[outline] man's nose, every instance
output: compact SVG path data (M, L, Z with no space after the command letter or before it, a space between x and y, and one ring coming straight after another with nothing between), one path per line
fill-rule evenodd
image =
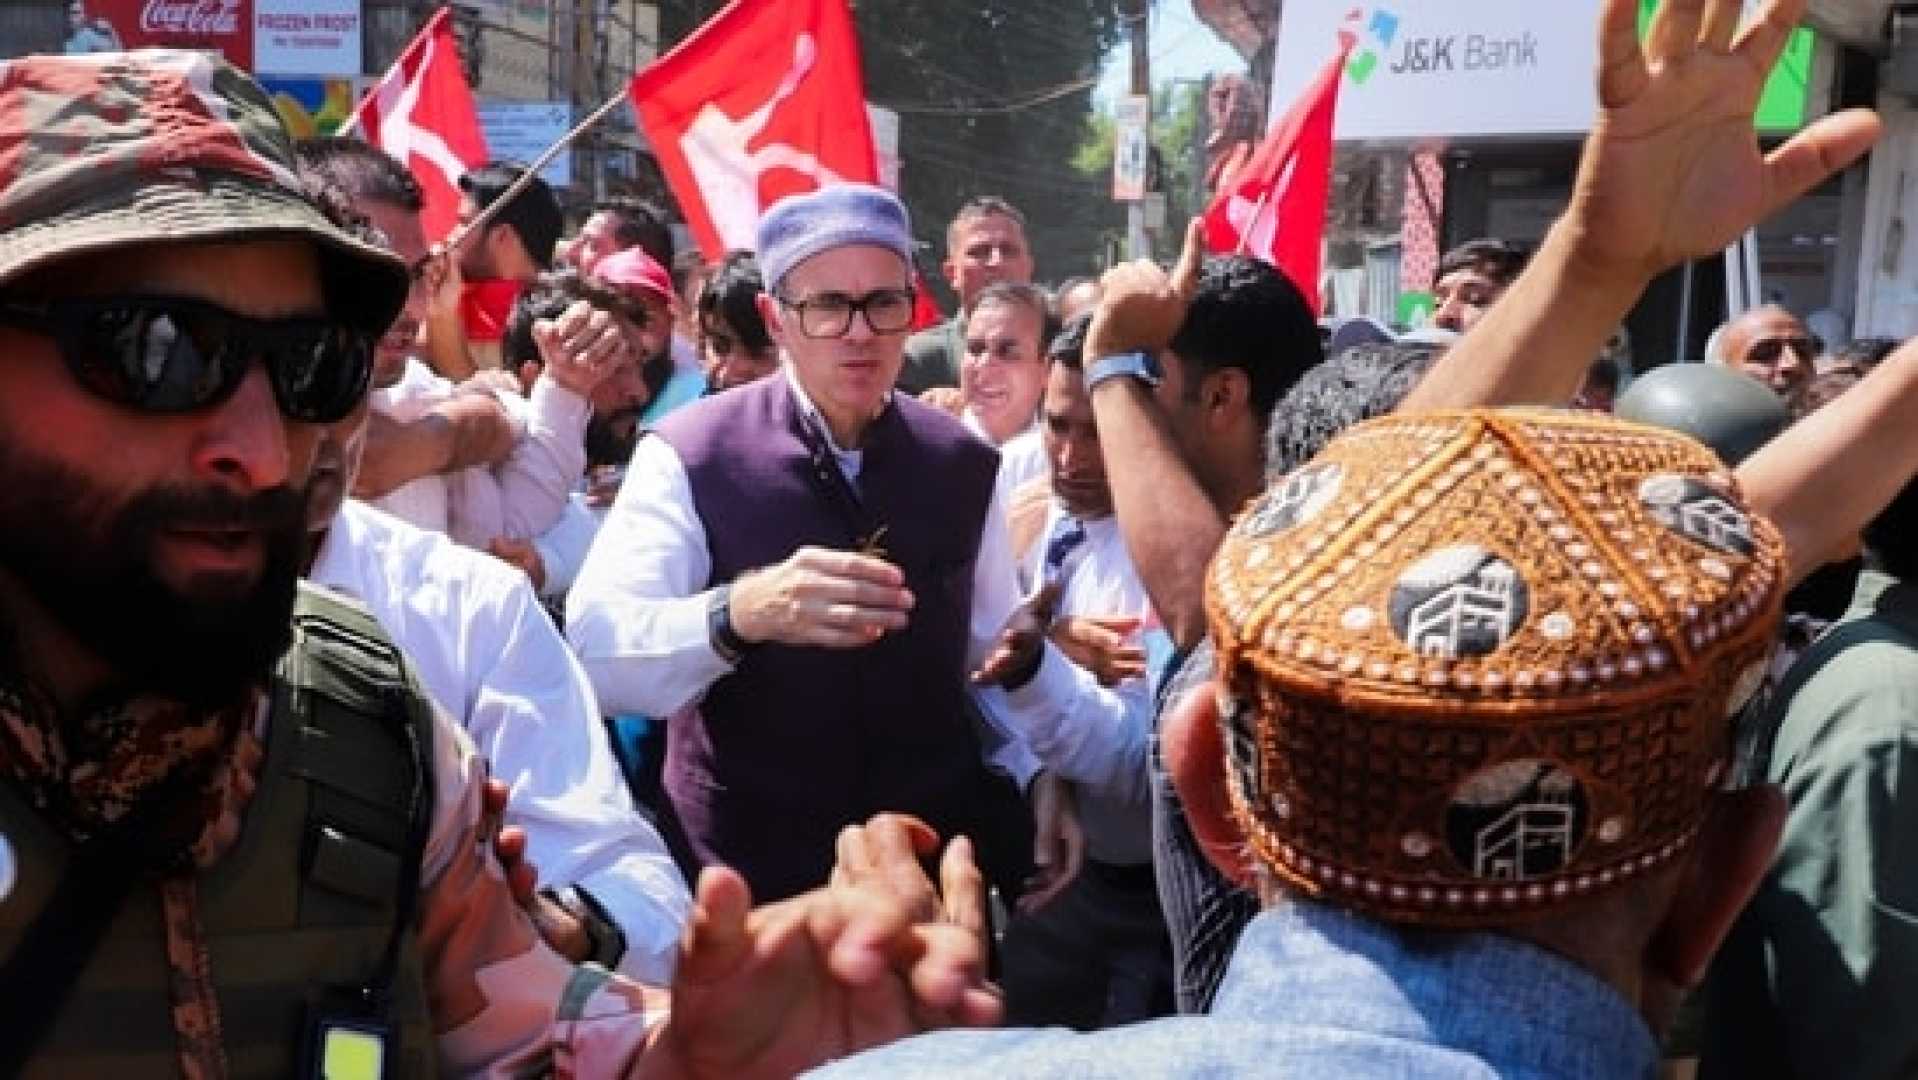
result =
M279 487L288 481L291 463L288 423L281 412L265 367L254 365L231 396L205 411L201 434L194 447L192 461L195 471L212 476L242 495Z

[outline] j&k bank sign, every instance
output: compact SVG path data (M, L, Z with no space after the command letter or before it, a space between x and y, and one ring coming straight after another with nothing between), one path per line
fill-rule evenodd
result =
M1588 131L1596 113L1596 31L1600 0L1382 0L1358 3L1312 0L1284 5L1275 63L1272 116L1282 115L1348 37L1352 43L1338 105L1335 138L1344 141L1501 137L1578 136ZM1796 33L1767 85L1756 119L1767 131L1791 131L1806 122L1812 89L1814 40L1809 30ZM1641 0L1641 34L1658 0Z
M1285 4L1280 29L1273 87L1274 116L1292 102L1338 48L1342 35L1353 39L1338 105L1336 137L1342 140L1387 140L1474 136L1534 136L1585 132L1595 114L1596 0L1382 0L1376 3L1322 2Z

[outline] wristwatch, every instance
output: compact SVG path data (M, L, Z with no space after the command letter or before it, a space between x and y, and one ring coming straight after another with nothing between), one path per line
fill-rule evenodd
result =
M709 597L707 613L710 643L715 652L727 665L736 667L750 648L750 643L741 637L733 625L730 609L731 585L727 584L714 589Z
M1102 383L1115 378L1132 378L1150 387L1156 387L1163 379L1163 372L1156 356L1148 351L1135 351L1101 358L1085 368L1084 384L1089 393Z
M586 890L576 885L570 885L560 890L542 889L541 893L579 919L588 942L588 954L585 959L611 970L615 969L626 948L624 934L599 902Z

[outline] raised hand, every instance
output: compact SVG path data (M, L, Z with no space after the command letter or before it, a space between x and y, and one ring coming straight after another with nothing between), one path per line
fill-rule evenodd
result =
M1677 262L1718 252L1741 233L1861 155L1878 136L1878 120L1867 110L1847 110L1817 121L1768 154L1761 154L1753 120L1762 87L1805 9L1805 0L1767 0L1741 28L1742 0L1662 0L1642 48L1637 34L1638 0L1605 0L1600 31L1599 117L1587 143L1567 220L1585 257L1607 268L1647 279Z
M730 870L709 867L701 876L673 987L671 1012L640 1061L637 1075L722 1078L789 1077L823 1062L940 1026L990 1026L1001 1014L999 997L985 981L985 953L978 936L954 924L916 922L913 911L883 887L840 885L753 910L745 882Z
M615 317L608 311L581 299L572 304L557 319L537 321L533 327L533 337L545 365L544 374L560 385L583 397L588 396L618 365L632 355L632 347Z
M1148 259L1129 262L1108 270L1101 280L1101 296L1088 330L1085 355L1088 366L1096 359L1137 350L1155 350L1168 344L1178 331L1197 288L1204 260L1203 221L1196 218L1188 225L1186 241L1179 261L1170 273Z

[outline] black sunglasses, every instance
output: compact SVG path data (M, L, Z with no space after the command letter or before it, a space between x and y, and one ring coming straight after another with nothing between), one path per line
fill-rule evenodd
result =
M255 358L265 366L281 411L291 421L320 424L336 422L351 413L369 389L376 335L318 318L253 319L208 302L178 297L129 296L30 303L0 302L0 324L51 336L72 374L88 391L116 404L148 413L183 413L222 402L237 389Z

